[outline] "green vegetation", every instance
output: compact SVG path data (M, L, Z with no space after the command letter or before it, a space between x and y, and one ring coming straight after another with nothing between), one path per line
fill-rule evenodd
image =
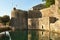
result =
M2 23L2 17L0 17L0 23Z
M47 2L45 3L46 7L51 7L49 6L55 4L55 0L41 0Z
M5 26L7 22L8 23L10 21L10 17L7 15L2 16L4 17L0 17L0 23L3 23Z

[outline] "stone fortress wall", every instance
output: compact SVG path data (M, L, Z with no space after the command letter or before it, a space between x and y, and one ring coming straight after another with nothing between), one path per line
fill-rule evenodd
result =
M23 11L18 9L18 10L15 8L14 8L11 14L11 26L12 26L19 29L26 29L27 27L27 22L28 24L27 19L28 21L27 16L28 16L26 11Z
M56 30L59 30L57 28L60 28L59 22L60 23L60 15L59 16L58 7L60 6L58 4L59 4L59 0L55 0L55 4L50 6L49 8L45 8L40 10L34 10L34 9L33 10L29 10L29 11L23 11L23 10L15 9L12 12L11 14L12 23L11 23L11 26L15 26L19 28L22 28L23 29L23 28L28 28L28 29L42 29L42 25L44 29L49 30L49 26L51 28L51 30L55 30L56 31ZM55 23L50 23L50 19L49 19L50 17L54 17L58 19ZM37 8L35 7L35 9ZM26 13L27 15L25 15ZM28 25L28 27L26 27ZM56 27L56 28L55 28Z
M60 13L58 11L59 10L59 5L58 5L60 3L59 0L55 0L55 4L50 6L49 8L45 8L40 10L39 9L36 9L36 7L34 9L32 8L33 10L29 10L29 11L24 11L24 10L17 9L15 8L12 10L12 12L11 12L11 23L10 26L14 27L19 29L19 31L17 30L12 35L15 35L13 37L16 37L18 34L19 38L18 39L20 39L21 36L22 35L22 37L24 36L24 38L27 40L25 37L27 36L28 33L28 39L29 39L29 36L31 37L33 35L28 31L25 32L25 31L21 31L20 29L44 29L44 30L56 31L56 32L60 32ZM43 35L47 35L48 36L49 35L49 32L39 32L37 31L35 33L37 37L37 35L40 35L40 36L38 36L38 38L40 37L41 39L42 33L43 33ZM16 40L16 38L14 40ZM48 37L47 39L49 39ZM22 39L24 39L22 38ZM35 10L34 10L35 9ZM58 19L58 20L57 20ZM32 30L33 31L33 30ZM20 31L21 31L21 32ZM28 32L29 32L29 33ZM25 33L26 33L26 34ZM25 34L25 35L24 34ZM53 34L52 34L53 35ZM30 38L31 39L31 38ZM45 38L46 39L46 38Z

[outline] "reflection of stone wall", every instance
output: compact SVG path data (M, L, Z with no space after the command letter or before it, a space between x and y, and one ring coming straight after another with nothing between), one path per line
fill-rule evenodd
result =
M28 30L28 40L39 40L39 31L33 30Z
M39 40L49 40L49 32L45 32L47 31L43 32L44 31L39 31Z

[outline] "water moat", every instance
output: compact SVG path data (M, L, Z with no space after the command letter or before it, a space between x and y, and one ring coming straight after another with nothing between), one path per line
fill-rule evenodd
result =
M10 33L11 37L12 40L60 40L60 34L52 32L43 31L37 30L24 30L18 31L17 29L17 31Z

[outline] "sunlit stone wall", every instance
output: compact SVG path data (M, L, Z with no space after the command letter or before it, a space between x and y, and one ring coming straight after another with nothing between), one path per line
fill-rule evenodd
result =
M42 17L44 18L40 18L39 21L39 29L42 29L49 30L49 17Z

